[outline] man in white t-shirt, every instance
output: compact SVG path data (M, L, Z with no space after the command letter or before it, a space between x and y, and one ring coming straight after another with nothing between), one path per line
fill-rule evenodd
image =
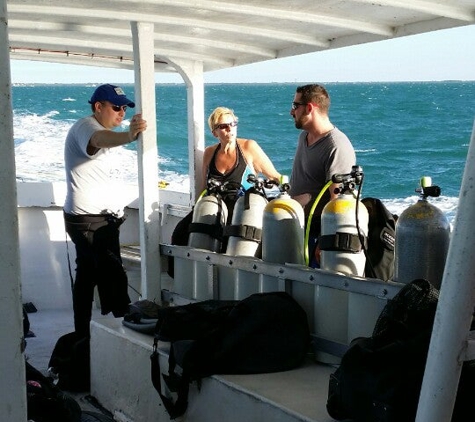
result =
M117 86L106 84L98 87L89 101L92 111L92 115L82 118L73 125L67 135L64 152L67 190L64 212L66 230L76 247L76 276L73 289L73 302L75 330L79 338L88 337L94 289L97 284L102 314L112 312L115 317L123 316L127 312L130 301L127 291L127 277L123 268L120 254L119 227L124 221L122 204L117 190L112 188L114 182L111 172L118 169L112 169L109 157L110 149L135 141L140 133L146 130L147 124L140 113L131 117L129 131L119 132L112 131L121 125L128 107L135 108L135 103L127 98L123 90Z

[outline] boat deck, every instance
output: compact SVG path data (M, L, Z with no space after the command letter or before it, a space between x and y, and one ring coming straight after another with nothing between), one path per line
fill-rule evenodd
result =
M334 371L334 367L316 363L310 360L298 369L280 373L256 375L236 375L214 376L204 380L200 391L192 383L188 411L182 421L256 421L269 420L287 422L305 421L310 422L332 422L326 411L326 403L329 374ZM102 315L95 309L91 330L91 392L72 395L84 410L101 411L95 404L95 400L112 414L117 420L131 422L165 421L169 420L151 383L150 376L150 356L153 341L151 336L133 331L123 326L120 319ZM39 310L35 313L28 313L31 329L35 336L27 339L26 355L30 363L41 372L46 373L49 359L57 339L62 335L71 331L73 326L72 310ZM160 347L162 370L166 370L168 343L163 343ZM105 348L110 352L103 354Z
M243 422L248 422L269 420L283 422L333 422L326 410L326 406L329 378L335 367L316 362L312 353L304 366L294 370L278 373L254 375L223 375L210 377L204 380L199 391L195 383L191 385L188 410L181 420L189 422ZM122 325L122 318L101 315L99 309L93 308L93 320L91 324L91 391L71 394L78 402L83 410L107 413L119 421L130 422L158 422L170 420L151 381L150 357L153 341L152 336L134 331ZM46 374L51 353L59 337L73 330L73 310L67 308L60 310L40 310L29 314L30 329L36 336L27 339L26 356L34 367ZM130 283L138 288L140 284L140 254L136 247L123 247L123 257L128 273ZM166 373L168 361L168 343L159 343L161 371ZM168 288L172 280L162 272L162 288ZM130 290L132 301L140 299Z

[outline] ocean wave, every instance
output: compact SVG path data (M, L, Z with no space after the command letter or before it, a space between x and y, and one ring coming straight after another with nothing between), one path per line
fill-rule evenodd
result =
M452 225L455 219L458 205L458 197L451 197L442 196L434 198L429 198L427 201L442 211L447 218L450 224ZM419 200L419 196L413 195L403 198L381 199L389 211L393 214L400 216L404 210L415 204Z
M27 113L14 113L14 137L17 180L28 182L58 182L65 181L64 158L64 141L70 128L75 120L58 120L54 118L60 112L53 110L42 115ZM113 163L113 167L117 169L114 173L114 177L128 183L136 184L138 179L138 168L137 153L124 147L110 149L110 158ZM159 169L158 176L160 180L164 180L170 188L179 191L188 191L190 186L188 177L175 172ZM159 157L158 166L169 163L171 159ZM128 128L130 122L126 119L122 125L122 129Z
M369 149L355 149L355 153L364 153L375 152L377 151L376 148L371 148Z

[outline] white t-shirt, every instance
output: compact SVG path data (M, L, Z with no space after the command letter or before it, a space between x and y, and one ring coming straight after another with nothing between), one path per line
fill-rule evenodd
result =
M94 132L105 129L92 115L78 120L70 129L66 138L64 153L67 189L64 211L70 214L100 214L105 211L122 215L124 205L120 199L120 185L116 178L112 176L113 169L111 166L110 149L104 148L99 149L94 155L88 155L87 150L88 143Z

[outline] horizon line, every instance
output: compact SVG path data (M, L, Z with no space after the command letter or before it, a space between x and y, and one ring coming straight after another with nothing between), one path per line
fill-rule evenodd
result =
M396 80L362 81L323 81L317 82L323 84L361 84L384 83L435 83L458 82L475 82L475 78L473 79L450 79L428 80ZM98 81L94 82L11 82L11 86L22 85L85 85L89 84L96 85L111 83L123 85L134 85L134 82L111 82ZM238 84L257 85L284 84L306 84L315 83L315 81L285 81L263 82L250 82L238 81L236 82L204 82L204 85L234 85ZM155 82L155 85L185 85L185 82Z

